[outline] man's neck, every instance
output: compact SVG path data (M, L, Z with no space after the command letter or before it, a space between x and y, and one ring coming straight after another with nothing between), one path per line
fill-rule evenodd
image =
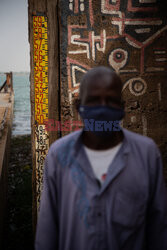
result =
M84 131L82 135L82 140L84 145L91 149L98 150L103 150L111 148L117 145L123 140L124 136L122 131L114 132L112 132L112 134L106 137L102 137L97 136L91 132L89 131Z

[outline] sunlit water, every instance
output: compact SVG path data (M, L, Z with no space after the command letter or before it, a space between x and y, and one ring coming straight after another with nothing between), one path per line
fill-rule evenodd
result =
M17 75L13 74L13 78L14 98L15 99L14 106L14 117L13 122L12 135L22 135L29 134L31 133L30 118L30 87L29 76L28 74L22 75ZM5 76L4 75L0 75L0 86L2 85L5 80Z

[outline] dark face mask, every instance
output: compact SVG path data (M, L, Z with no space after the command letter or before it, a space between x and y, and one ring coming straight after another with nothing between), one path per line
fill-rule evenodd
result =
M119 124L125 114L123 109L122 108L118 108L106 106L100 106L102 105L96 106L85 106L80 105L79 109L79 113L84 123L84 130L87 131L91 131L95 133L96 135L101 136L106 136L110 135L114 131L120 131L121 129Z

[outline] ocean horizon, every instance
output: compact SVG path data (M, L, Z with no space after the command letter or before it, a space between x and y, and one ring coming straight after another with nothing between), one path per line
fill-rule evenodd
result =
M31 134L31 129L30 120L31 116L30 101L30 88L29 73L27 72L16 72L18 73L13 73L13 79L14 99L14 113L12 129L12 136L22 135L26 135ZM1 73L0 76L0 86L3 84L6 79L6 75Z

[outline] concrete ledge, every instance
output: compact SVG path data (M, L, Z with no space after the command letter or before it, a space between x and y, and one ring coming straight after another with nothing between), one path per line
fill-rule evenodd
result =
M2 239L0 242L0 250L3 243L3 231L4 227L5 213L7 201L7 194L8 174L8 168L10 152L10 144L12 127L13 117L14 96L13 92L9 93L0 93L0 129L1 127L0 136L0 239Z

